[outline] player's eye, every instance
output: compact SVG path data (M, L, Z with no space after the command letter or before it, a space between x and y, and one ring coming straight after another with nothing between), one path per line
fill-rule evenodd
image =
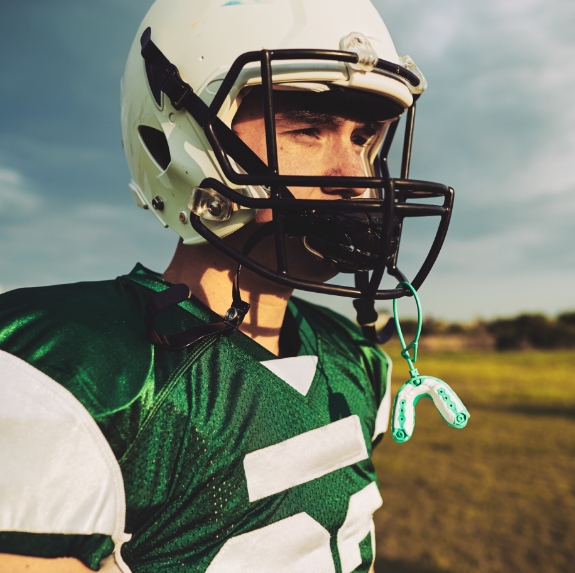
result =
M368 145L376 134L376 130L363 130L360 132L352 134L351 140L353 144L362 147L364 147Z
M308 127L310 128L305 128L288 131L287 134L295 138L312 138L316 139L319 137L320 131L317 127Z
M366 146L369 141L372 138L367 138L363 136L353 136L351 140L354 144L362 147Z

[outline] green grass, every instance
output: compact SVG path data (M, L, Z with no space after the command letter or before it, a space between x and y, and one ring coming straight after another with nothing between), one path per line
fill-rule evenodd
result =
M564 351L545 352L430 354L421 357L417 364L420 373L439 377L449 383L470 410L471 418L466 429L456 430L447 426L429 401L419 402L415 431L411 441L398 446L388 435L376 450L374 459L379 475L384 506L376 515L378 551L376 573L497 573L501 572L548 573L575 571L575 353ZM407 379L407 367L393 346L390 353L394 359L393 392Z
M421 374L428 374L443 379L454 388L463 400L473 405L484 405L490 408L527 408L548 409L554 412L558 410L575 413L575 351L529 351L498 353L465 352L457 353L423 353L416 364ZM393 382L397 389L408 377L408 370L405 362L399 354L399 347L393 345L388 352L394 361Z

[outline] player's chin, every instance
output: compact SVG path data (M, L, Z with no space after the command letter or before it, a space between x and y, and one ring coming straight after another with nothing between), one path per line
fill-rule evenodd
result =
M320 259L305 248L301 237L294 237L286 240L288 255L289 275L304 280L311 280L322 283L327 281L339 274L338 270Z
M288 272L289 276L303 280L309 280L322 283L327 281L337 275L339 271L323 261L304 246L302 236L285 238ZM271 234L262 240L249 252L249 257L258 263L271 270L277 269L275 237ZM256 218L239 231L230 236L227 240L232 246L241 251L245 243L254 232L266 222ZM261 212L265 218L265 212L272 213L266 210Z

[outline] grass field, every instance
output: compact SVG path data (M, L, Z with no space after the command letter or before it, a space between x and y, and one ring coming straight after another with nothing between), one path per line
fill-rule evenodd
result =
M417 363L420 373L439 377L451 385L469 409L472 416L466 429L456 431L445 424L430 401L424 400L418 406L415 432L410 442L398 446L388 434L375 451L374 459L379 474L384 507L376 514L377 546L376 573L498 573L502 572L543 573L575 572L575 351L532 352L509 353L439 353L423 355ZM407 368L396 347L385 348L394 360L393 392L407 379Z

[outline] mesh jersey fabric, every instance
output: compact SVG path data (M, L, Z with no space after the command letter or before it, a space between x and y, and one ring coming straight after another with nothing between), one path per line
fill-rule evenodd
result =
M342 531L351 529L352 502L377 483L371 459L371 443L377 410L386 390L388 360L378 347L366 341L352 323L329 310L292 298L287 309L300 337L298 355L317 355L317 368L309 390L304 396L260 363L277 358L239 331L228 337L214 337L186 350L168 351L150 344L144 325L145 301L155 292L170 286L161 277L138 264L132 272L115 280L18 290L0 295L0 349L19 357L67 388L92 415L112 449L123 474L127 506L126 531L133 536L122 548L122 557L133 573L219 571L217 562L250 539L257 549L257 531L274 531L273 525L294 523L303 514L325 531L332 564L326 570L343 571ZM295 485L250 500L247 461L250 454L264 452L258 471L267 471L265 456L280 453L275 447L286 443L285 455L310 457L315 450L312 441L326 428L336 440L324 444L337 454L339 428L352 428L355 420L367 454L354 458L319 477L296 479ZM0 552L40 556L72 556L97 571L100 559L113 550L107 536L60 536L0 531ZM156 321L160 330L174 332L219 319L195 297L163 312ZM373 530L359 538L354 571L367 573L373 558ZM256 569L271 572L273 565L263 562ZM279 548L283 539L274 539Z

